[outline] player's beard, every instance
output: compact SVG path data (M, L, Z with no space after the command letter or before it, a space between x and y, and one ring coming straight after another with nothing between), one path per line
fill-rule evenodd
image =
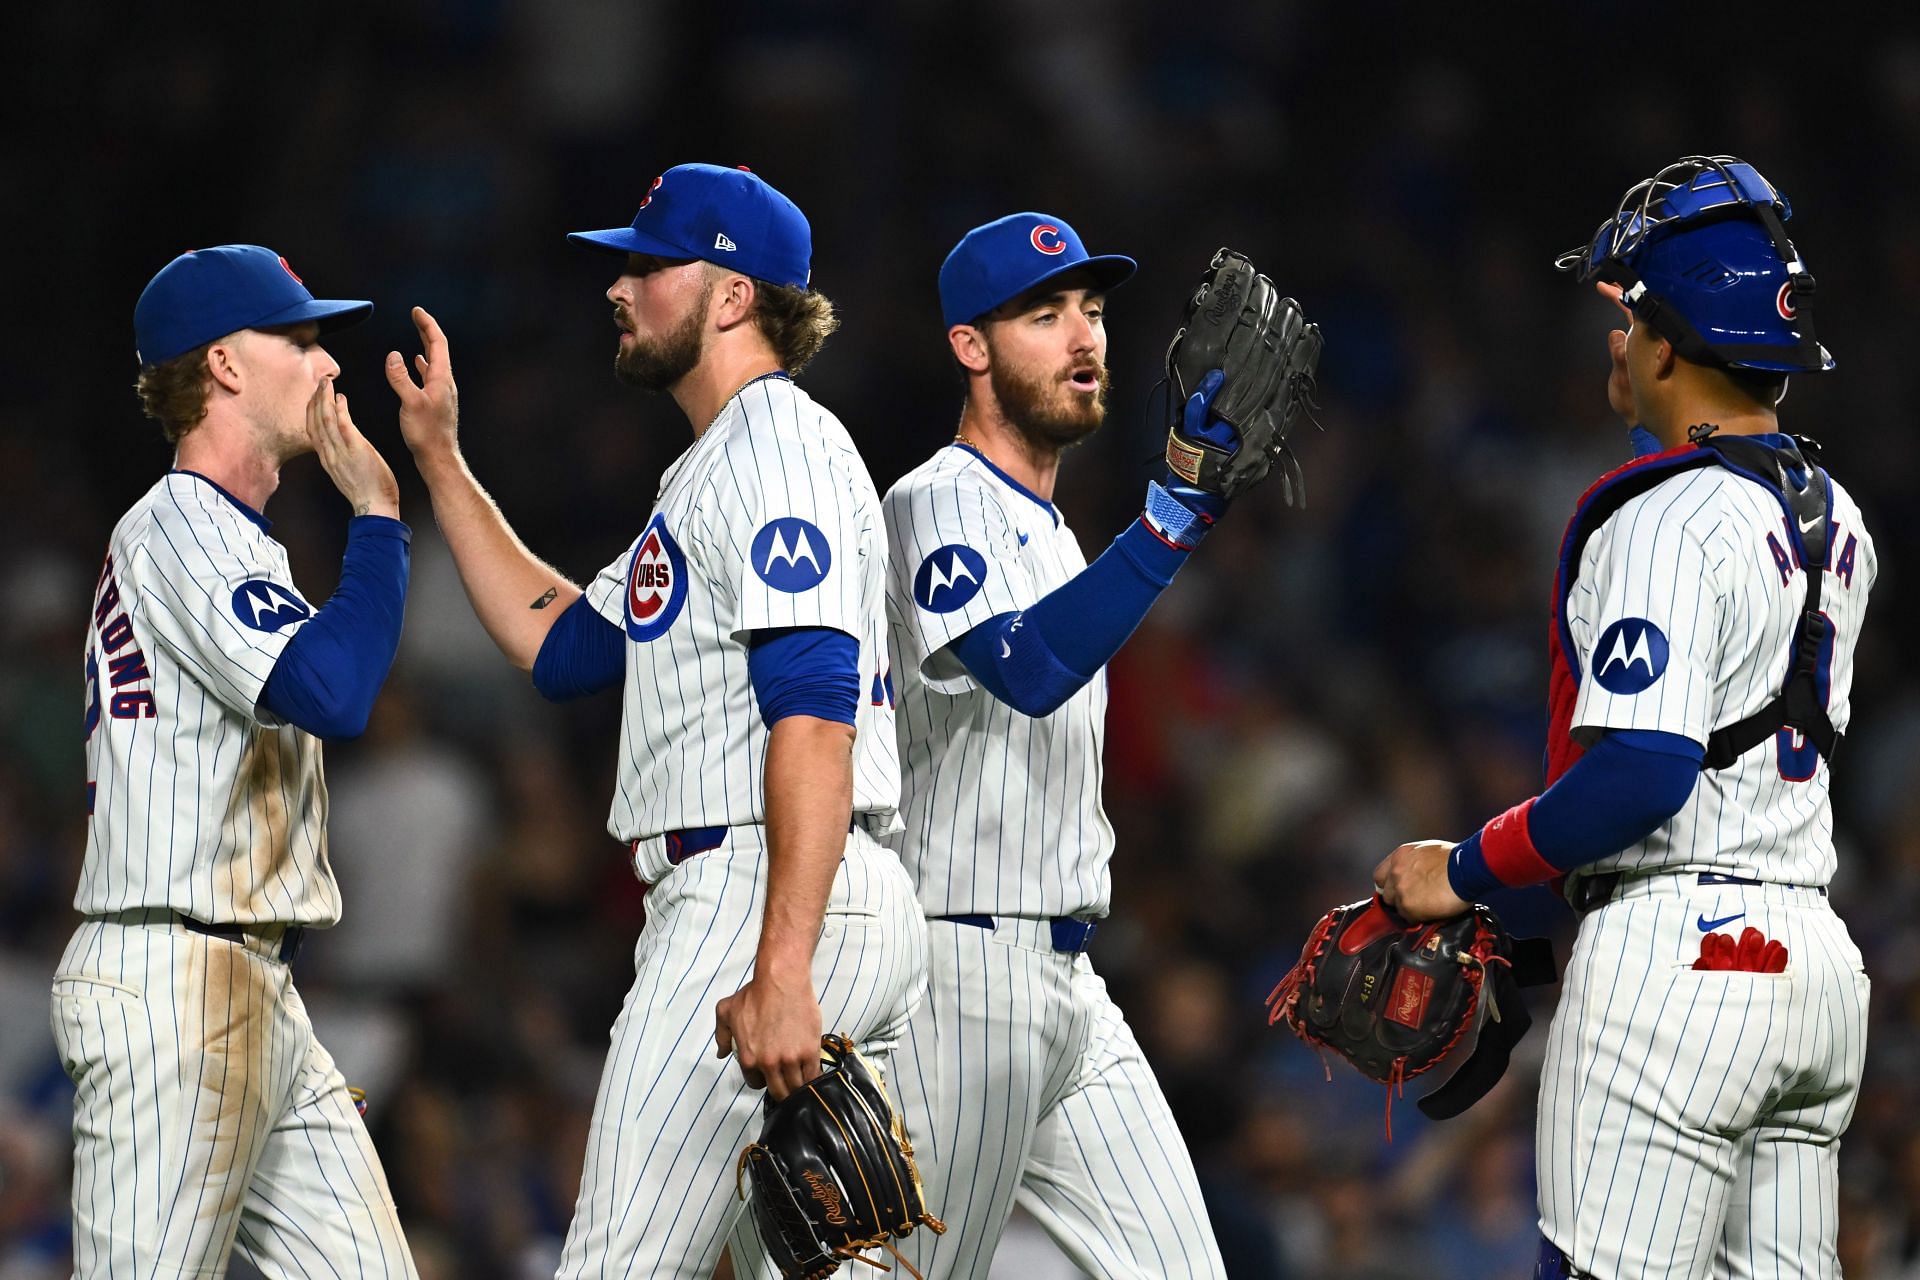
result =
M1005 417L1030 443L1056 452L1075 445L1098 429L1103 423L1109 376L1104 364L1085 362L1061 371L1052 371L1030 376L997 362L989 368L990 385ZM1072 389L1068 379L1075 370L1092 368L1099 386L1092 394Z
M656 393L666 391L683 379L697 366L703 354L705 321L714 284L709 280L681 323L658 338L649 338L629 329L633 341L617 351L614 363L615 375L623 382Z

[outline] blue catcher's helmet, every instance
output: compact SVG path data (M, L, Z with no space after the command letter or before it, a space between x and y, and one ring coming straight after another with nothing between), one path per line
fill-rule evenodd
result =
M1836 363L1814 336L1811 308L1816 283L1783 231L1792 209L1786 198L1750 165L1729 156L1687 156L1627 190L1613 216L1601 224L1588 245L1560 255L1555 266L1578 273L1581 280L1619 284L1624 304L1691 361L1715 366L1789 373L1830 370Z

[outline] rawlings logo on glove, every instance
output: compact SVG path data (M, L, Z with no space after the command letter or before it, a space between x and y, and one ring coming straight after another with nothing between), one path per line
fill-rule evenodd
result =
M751 1209L762 1244L787 1280L824 1280L850 1258L880 1267L860 1251L885 1246L913 1276L920 1276L891 1243L921 1225L943 1234L946 1226L927 1211L912 1146L880 1080L846 1038L831 1034L822 1038L822 1073L771 1109L759 1139L742 1152L736 1171L736 1193L745 1198L745 1182L752 1181Z

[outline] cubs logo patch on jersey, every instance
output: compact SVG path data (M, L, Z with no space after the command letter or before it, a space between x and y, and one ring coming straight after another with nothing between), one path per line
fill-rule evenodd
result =
M796 595L818 586L830 572L832 560L829 543L817 526L799 517L779 517L763 525L756 535L750 549L751 564L757 575L773 589Z
M686 564L684 555L668 530L663 515L655 514L635 547L628 571L625 608L627 633L634 641L645 642L656 639L670 628L684 606L686 595Z
M266 579L251 579L240 584L232 594L232 612L243 625L255 630L272 633L296 622L303 621L312 615L313 608L288 588Z
M915 576L913 593L916 604L929 612L948 613L964 607L979 591L988 573L986 561L980 553L963 544L949 544L937 548L926 557Z
M1642 692L1654 684L1666 670L1669 656L1669 643L1662 631L1650 621L1638 618L1626 618L1614 623L1603 632L1595 649L1594 677L1601 687L1614 694L1630 695Z

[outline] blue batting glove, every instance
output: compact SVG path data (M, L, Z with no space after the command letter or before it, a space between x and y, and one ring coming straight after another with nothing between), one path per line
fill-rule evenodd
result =
M1224 382L1224 372L1214 369L1204 376L1195 392L1187 399L1183 413L1183 430L1188 436L1203 440L1229 452L1237 450L1239 443L1238 431L1229 423L1209 414L1210 404Z
M1166 540L1187 550L1197 546L1228 506L1224 497L1191 486L1168 470L1158 482L1150 483L1145 513L1146 522ZM1186 436L1203 440L1229 452L1238 449L1239 434L1231 424L1210 415L1210 405L1225 380L1222 370L1208 371L1184 406L1181 430Z

